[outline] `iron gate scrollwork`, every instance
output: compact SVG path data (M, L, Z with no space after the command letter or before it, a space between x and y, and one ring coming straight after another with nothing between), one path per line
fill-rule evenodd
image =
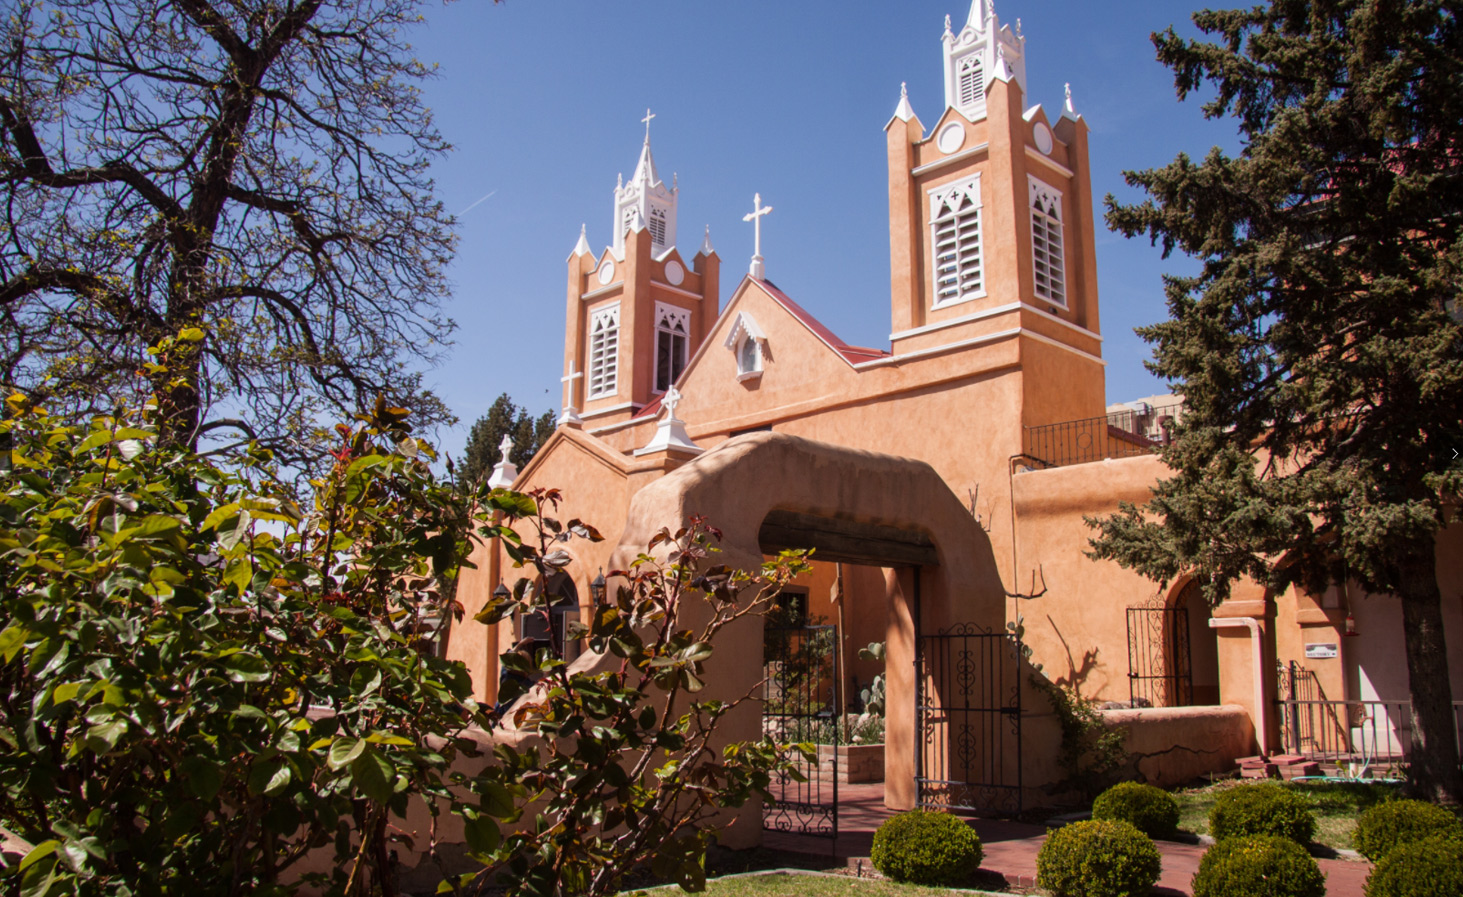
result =
M961 623L931 635L920 635L916 659L916 731L920 742L916 757L917 800L921 807L1010 815L1022 811L1021 744L1021 641L1008 633L991 631L976 624Z
M1131 607L1126 610L1130 696L1130 706L1169 707L1193 705L1192 661L1188 626L1189 618L1186 607Z
M779 743L814 743L820 750L816 761L799 761L799 777L786 772L773 777L769 790L772 799L764 809L763 826L768 829L836 839L838 828L837 806L838 788L837 725L841 709L838 698L837 627L832 625L774 625L770 619L764 629L763 733Z

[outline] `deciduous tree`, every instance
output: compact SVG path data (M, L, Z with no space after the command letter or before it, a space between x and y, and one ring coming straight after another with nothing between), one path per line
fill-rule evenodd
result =
M447 149L417 91L430 69L414 58L404 36L417 17L417 0L19 0L0 20L0 352L0 386L22 389L54 410L109 411L121 400L155 395L164 439L180 445L253 433L298 458L320 424L347 415L382 394L414 409L422 425L450 416L413 371L442 348L454 325L440 313L444 266L453 248L450 218L433 195L427 165Z
M1139 331L1155 348L1151 369L1183 392L1188 407L1163 455L1174 474L1159 485L1146 509L1129 506L1101 522L1094 552L1165 581L1191 570L1215 602L1238 577L1250 577L1277 591L1298 583L1318 594L1329 585L1355 580L1366 592L1399 596L1413 709L1410 783L1432 799L1463 800L1437 571L1438 534L1458 522L1463 466L1453 458L1463 439L1463 316L1459 312L1463 251L1463 27L1457 3L1440 0L1276 0L1253 9L1198 12L1194 21L1214 42L1181 39L1172 30L1153 36L1160 61L1174 70L1178 96L1213 91L1204 115L1234 119L1242 141L1237 156L1214 149L1199 163L1182 154L1168 167L1126 174L1150 199L1134 206L1108 201L1108 224L1128 236L1146 234L1168 254L1178 249L1200 261L1198 274L1165 281L1170 320Z

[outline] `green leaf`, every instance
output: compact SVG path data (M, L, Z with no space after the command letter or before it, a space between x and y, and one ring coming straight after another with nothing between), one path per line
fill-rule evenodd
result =
M192 342L198 342L204 340L204 331L196 327L189 327L183 329L178 335L179 341Z
M276 795L287 785L291 778L291 772L287 763L282 757L276 755L267 759L256 760L250 770L247 782L248 791L252 794L270 796Z
M6 663L10 663L24 646L28 633L28 628L18 624L13 624L0 633L0 653Z
M221 789L222 783L222 771L218 764L197 755L184 758L180 765L180 769L190 791L204 801L212 801Z
M355 761L363 753L367 746L367 741L346 737L339 737L331 744L327 759L327 765L333 771L337 771Z
M178 530L181 525L181 521L174 517L163 515L150 515L145 517L135 526L128 527L119 534L119 538L144 538Z
M352 782L366 797L379 803L387 803L393 794L394 769L388 759L372 748L368 747L351 763Z
M86 748L99 756L111 751L127 730L128 724L125 719L115 718L107 722L94 725L88 728L85 738Z
M60 685L55 688L52 694L52 702L58 705L66 703L74 699L78 693L87 683L79 682L73 682Z
M488 782L483 785L482 802L483 811L496 818L506 819L514 816L517 812L512 793L504 786L496 782Z
M207 531L215 528L224 522L237 516L241 508L239 502L231 502L217 508L206 516L203 522L199 527L200 531Z
M264 659L256 655L244 652L240 652L230 656L224 660L223 666L229 678L236 682L260 682L267 681L270 677L270 667Z
M23 872L35 863L56 852L61 847L62 841L51 839L36 845L26 854L19 864L18 871Z
M487 854L496 849L501 841L501 834L497 824L489 816L469 810L463 813L464 837L470 849L478 854Z

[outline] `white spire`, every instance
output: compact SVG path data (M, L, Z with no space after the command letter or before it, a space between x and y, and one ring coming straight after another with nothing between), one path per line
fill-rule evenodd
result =
M578 241L575 246L572 255L577 257L593 253L587 241L586 230L586 225L582 224Z
M705 235L702 246L699 253L704 256L708 256L712 254L714 250L709 234L709 223L705 230Z
M1013 81L1026 93L1024 38L1007 26L1001 24L994 7L994 0L973 0L965 23L957 35L947 29L942 38L944 57L946 107L957 109L973 121L986 116L986 93L994 80Z
M1061 117L1076 121L1080 116L1074 108L1070 83L1066 83L1065 88L1065 98L1063 111Z
M995 16L993 0L973 0L967 19L967 26L971 26L980 31L985 30L985 23Z
M494 466L493 471L488 480L489 488L508 488L518 476L518 471L515 465L509 460L508 456L513 446L513 439L505 433L500 443L501 460Z
M650 121L657 116L648 109L642 120L646 128L640 155L630 180L618 182L615 192L614 223L615 241L612 248L617 257L623 257L624 235L628 230L650 230L655 254L675 246L675 227L678 187L664 185L657 172L650 145Z
M907 89L907 82L901 82L901 94L899 102L894 113L894 117L906 122L911 120L915 114L909 101Z

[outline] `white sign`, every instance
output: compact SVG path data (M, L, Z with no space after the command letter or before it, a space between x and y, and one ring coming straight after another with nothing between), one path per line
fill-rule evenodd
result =
M1338 654L1337 644L1333 643L1305 644L1305 657L1308 659L1315 659L1336 658Z

